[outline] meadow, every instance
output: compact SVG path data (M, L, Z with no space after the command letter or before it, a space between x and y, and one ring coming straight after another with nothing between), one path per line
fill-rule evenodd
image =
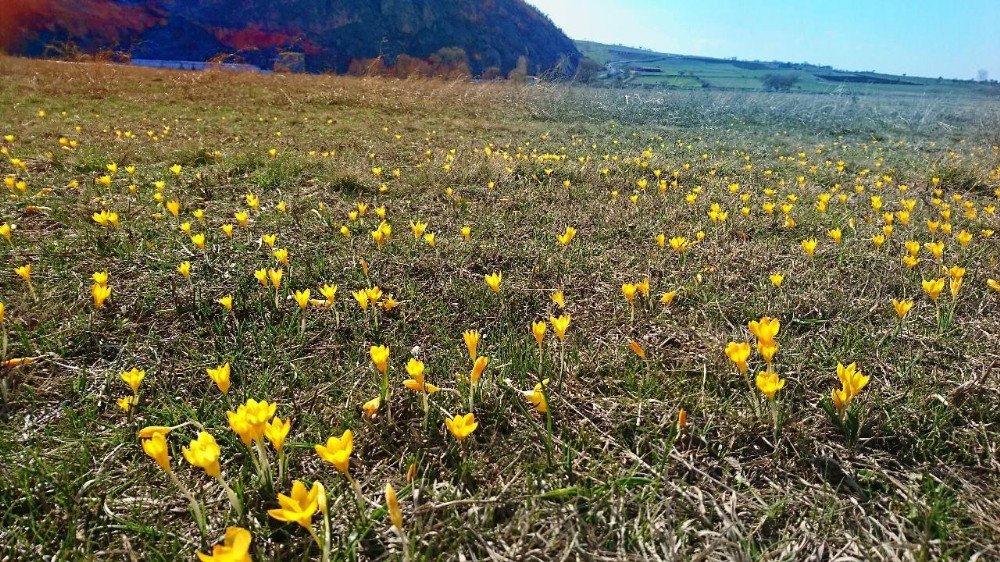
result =
M600 90L567 86L171 71L0 58L0 231L4 265L0 274L0 560L284 560L939 559L1000 558L1000 351L1000 218L1000 100L994 97Z

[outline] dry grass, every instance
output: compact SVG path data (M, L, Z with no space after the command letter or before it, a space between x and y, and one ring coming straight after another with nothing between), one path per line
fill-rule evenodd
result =
M233 363L232 403L267 398L293 423L287 444L291 477L330 488L335 558L398 559L403 549L378 506L385 481L402 490L408 551L419 559L907 559L1000 557L1000 515L997 452L998 296L985 282L1000 277L997 240L979 232L997 227L994 190L1000 187L995 100L926 100L769 94L651 93L334 77L192 73L0 58L0 135L16 134L9 155L25 161L25 171L0 161L0 175L15 174L28 184L0 203L0 222L17 224L0 273L10 357L39 356L33 365L3 370L0 454L0 559L177 559L214 544L231 523L251 529L257 559L319 558L305 530L266 517L275 500L226 422L227 403L203 369ZM223 469L249 508L250 518L238 522L219 486L185 463L179 447L195 436L189 427L170 434L174 468L207 507L210 531L203 541L183 499L139 447L137 428L193 420L203 422L221 444ZM410 347L419 346L432 383L459 390L454 374L470 370L461 332L474 327L483 333L481 353L491 358L474 411L481 427L460 447L444 428L443 414L468 410L452 392L434 394L427 430L418 399L399 385ZM929 253L912 272L900 263L904 240L931 241L925 220L938 214L930 181L938 176L954 228L976 234L967 249L948 236L943 264L968 268L952 319L941 326L919 280L942 275ZM776 367L789 383L778 395L783 425L775 438L767 407L722 354L727 341L749 340L746 323L766 314L782 319ZM251 273L275 262L259 237L269 232L292 254L283 291L337 283L339 316L310 310L302 336L295 302L282 298L277 309ZM856 401L863 423L859 444L850 446L818 404L836 385L836 364L856 361L873 380ZM563 372L551 343L540 366L529 324L557 312L549 295L563 288L572 318ZM347 427L356 434L352 471L371 505L358 516L348 484L311 449ZM392 348L392 414L365 421L359 406L379 392L367 349L378 342ZM918 200L909 225L899 225L880 250L869 240L885 223L868 202L878 190L890 212L906 197ZM373 326L349 296L370 280L403 303ZM551 377L552 448L548 449L544 423L519 392ZM114 402L129 392L117 374L136 365L147 370L138 409L127 417ZM218 228L246 205L245 193L259 194L262 210L248 231L227 239ZM92 311L89 275L108 269L114 293L105 309ZM632 316L620 287L649 277L654 297ZM693 238L700 229L706 237L682 258L653 242L656 233ZM795 194L792 230L760 207ZM394 235L380 250L369 235L384 204ZM183 207L175 221L153 199L157 179ZM134 179L119 171L109 189L94 183L109 162L137 167ZM105 207L122 215L123 228L107 232L89 218ZM205 253L196 250L176 225L186 219L209 238ZM420 218L438 235L435 249L412 237L407 225ZM917 302L900 333L889 299L905 297ZM820 213L813 204L837 184L850 197ZM12 269L32 262L36 304ZM496 270L505 275L500 297L485 288L482 276ZM657 169L679 184L660 195L651 170ZM565 250L554 239L569 224L580 232ZM192 290L174 270L185 259L193 262ZM359 200L369 204L368 215L352 223L346 216ZM716 201L730 216L714 225L705 214ZM798 242L818 238L817 257L807 260ZM231 318L214 301L229 292L236 304ZM643 343L648 359L640 360L626 347L630 338ZM966 218L954 193L975 205L977 217ZM748 218L730 183L750 195ZM654 302L660 293L677 289L670 307ZM845 231L841 246L825 237L835 226ZM675 430L680 407L690 416L683 432ZM778 271L786 275L780 291L767 282ZM80 141L73 150L60 148L60 136ZM337 231L344 223L355 233L349 242ZM413 463L417 478L407 487L406 470ZM684 198L700 185L695 204Z

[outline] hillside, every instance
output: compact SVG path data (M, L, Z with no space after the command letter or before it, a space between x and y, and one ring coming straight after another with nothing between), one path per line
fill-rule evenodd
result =
M276 61L294 60L303 70L347 72L353 60L382 56L390 63L401 54L428 60L442 49L458 47L466 51L468 68L477 75L493 67L505 74L515 67L520 57L527 58L529 72L542 72L567 59L571 69L579 55L574 45L548 18L522 0L384 0L380 2L353 0L330 2L319 0L200 0L185 2L166 0L143 2L124 0L0 0L0 48L15 54L38 56L51 53L49 46L70 44L87 52L109 49L124 51L137 58L180 60L207 60L227 54L265 68L272 68Z
M601 82L611 85L697 89L760 90L763 86L762 80L769 75L788 77L795 81L789 88L793 91L820 93L836 91L856 93L941 94L1000 95L1000 85L960 80L904 76L873 72L845 71L815 64L767 61L751 61L662 53L636 48L585 41L575 41L582 54L605 66L606 70L601 76Z

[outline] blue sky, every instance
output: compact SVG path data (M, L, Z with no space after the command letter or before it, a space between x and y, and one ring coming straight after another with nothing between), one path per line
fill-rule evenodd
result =
M1000 0L594 0L527 0L542 10L571 37L641 47L672 53L826 64L846 70L870 70L918 76L972 78L980 68L988 71L991 78L1000 79Z

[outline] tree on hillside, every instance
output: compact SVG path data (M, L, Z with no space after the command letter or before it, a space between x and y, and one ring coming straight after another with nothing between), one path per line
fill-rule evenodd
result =
M381 76L386 74L387 70L382 56L374 58L367 58L353 59L349 65L348 74L354 76Z
M396 58L392 71L393 75L398 78L406 78L429 77L433 75L433 70L429 62L423 59L405 54L399 54Z
M499 67L497 66L491 66L484 69L484 70L480 77L483 80L495 80L500 79L503 77Z
M446 78L454 79L471 77L471 72L468 57L465 50L460 47L445 47L440 49L429 58L434 70L435 75Z
M513 82L518 83L526 83L528 74L527 73L528 63L527 58L522 54L517 60L516 66L508 74L508 79Z
M584 84L589 84L597 80L600 73L604 70L604 66L589 57L584 57L579 61L574 79L576 82Z
M769 73L761 78L762 87L769 91L789 91L798 80L799 76L797 74L783 73Z

